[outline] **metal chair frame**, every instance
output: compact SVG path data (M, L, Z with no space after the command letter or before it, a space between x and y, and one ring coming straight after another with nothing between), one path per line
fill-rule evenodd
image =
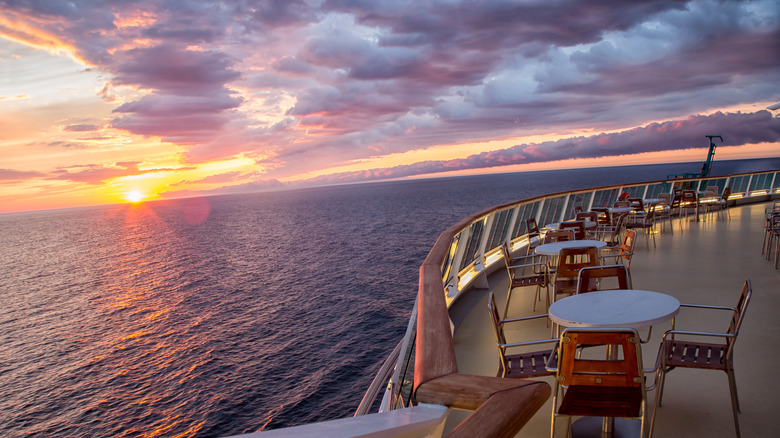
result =
M525 322L543 318L548 318L548 314L542 314L518 318L500 319L494 294L490 292L488 300L488 308L497 344L499 356L499 368L496 377L522 378L546 376L554 374L546 369L548 363L553 362L556 351L553 346L558 340L554 338L511 343L507 342L503 329L504 325L521 322ZM537 351L528 351L512 355L506 353L509 348L525 347L549 344L551 348Z
M540 255L532 255L513 258L509 249L509 245L505 242L502 247L504 258L509 279L509 287L503 316L506 318L509 307L513 289L520 287L536 286L536 291L533 309L536 310L536 302L541 299L540 294L542 286L546 288L546 306L549 307L550 296L549 291L550 279L546 259Z
M740 410L733 364L733 349L748 305L752 294L752 286L749 279L744 282L736 307L686 304L681 304L681 307L731 311L732 315L727 329L724 333L680 330L675 329L675 321L673 320L672 328L664 333L661 346L661 365L658 371L659 375L658 388L655 398L655 406L650 426L650 433L652 433L658 409L661 405L666 374L675 368L690 368L720 370L726 372L728 377L736 435L740 437L738 414ZM707 339L712 338L723 338L723 343L709 343L677 340L676 336L681 336L686 339L691 338Z

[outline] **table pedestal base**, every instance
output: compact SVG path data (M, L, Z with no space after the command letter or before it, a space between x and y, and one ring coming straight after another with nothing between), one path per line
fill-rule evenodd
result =
M572 437L577 438L599 438L603 436L614 438L641 437L641 421L621 418L614 418L613 433L602 435L603 423L603 417L583 417L572 423Z

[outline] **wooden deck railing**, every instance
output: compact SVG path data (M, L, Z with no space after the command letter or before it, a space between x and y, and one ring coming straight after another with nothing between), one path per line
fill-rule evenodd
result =
M452 431L449 437L510 437L515 435L547 400L551 393L550 385L545 382L528 380L518 380L462 374L458 372L444 289L441 278L441 266L454 234L476 218L469 217L444 232L439 238L420 269L418 318L414 388L414 397L417 402L431 403L475 411Z

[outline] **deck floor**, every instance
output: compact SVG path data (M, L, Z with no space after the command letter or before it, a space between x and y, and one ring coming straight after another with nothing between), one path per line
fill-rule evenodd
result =
M761 253L765 203L730 208L731 219L711 217L699 222L673 220L674 234L667 229L656 234L656 248L651 236L648 249L642 234L637 241L631 270L634 288L662 292L675 296L683 303L691 303L734 306L746 278L751 278L753 293L735 350L735 373L742 412L739 417L742 437L768 437L780 434L774 415L780 411L780 381L775 375L780 357L780 341L774 334L780 333L780 273ZM676 369L667 376L663 405L657 415L654 437L735 436L727 377L725 373L717 371ZM487 293L456 330L454 339L459 371L467 374L494 375L498 368L498 357L487 309ZM710 331L725 331L730 315L726 312L683 309L677 317L677 328ZM551 397L518 436L543 437L550 435ZM514 290L509 316L532 315L533 288ZM550 329L542 322L506 333L510 342L549 337ZM645 365L649 367L656 358L661 336L671 323L654 326L651 341L642 348ZM497 297L499 307L503 309L507 287L507 276L501 268L488 279ZM446 428L450 428L468 413L454 411ZM544 302L539 302L536 313L544 313ZM647 394L652 408L655 390ZM553 385L553 377L545 377L545 381Z

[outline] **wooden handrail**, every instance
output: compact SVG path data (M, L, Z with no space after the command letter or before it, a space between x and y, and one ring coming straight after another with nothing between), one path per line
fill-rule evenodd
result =
M551 395L550 385L545 382L528 380L523 381L493 377L467 375L458 373L452 335L441 276L441 266L454 234L475 219L476 215L465 219L441 234L420 269L414 388L414 397L417 402L431 403L475 411L452 431L449 437L510 437L515 435Z

